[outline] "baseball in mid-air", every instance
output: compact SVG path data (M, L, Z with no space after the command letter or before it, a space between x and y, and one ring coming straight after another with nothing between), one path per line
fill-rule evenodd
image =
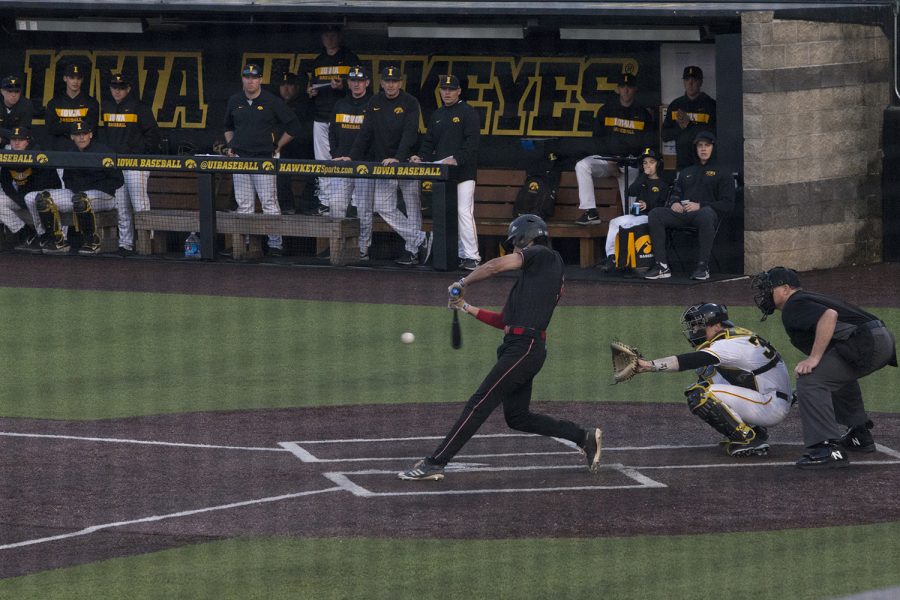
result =
M405 344L411 344L415 341L415 337L413 333L409 332L404 332L401 336L401 341Z

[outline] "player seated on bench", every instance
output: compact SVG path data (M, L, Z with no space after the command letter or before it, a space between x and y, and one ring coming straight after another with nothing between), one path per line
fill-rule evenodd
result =
M778 424L786 417L792 404L790 377L784 361L770 343L751 331L736 326L728 319L727 306L702 302L686 308L681 319L684 334L695 351L653 360L638 359L637 373L681 371L695 369L699 376L698 381L685 390L690 411L727 438L721 442L730 456L766 455L769 449L767 427Z

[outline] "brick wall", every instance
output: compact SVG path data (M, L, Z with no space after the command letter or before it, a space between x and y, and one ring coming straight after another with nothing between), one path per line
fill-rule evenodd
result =
M890 43L878 26L777 20L770 11L742 15L745 206L744 272L754 273L778 264L805 270L881 261L881 202L882 112L889 103Z

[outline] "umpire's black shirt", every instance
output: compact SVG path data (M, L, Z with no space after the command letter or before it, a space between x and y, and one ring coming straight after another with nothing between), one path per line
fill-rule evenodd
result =
M257 157L271 157L276 146L275 131L283 131L295 137L299 135L299 121L295 113L289 109L282 99L265 90L261 90L258 96L252 100L248 99L243 91L230 96L226 108L225 131L230 131L234 134L229 146L238 156Z
M523 265L516 283L510 292L503 310L504 324L511 327L525 327L541 331L547 329L553 313L561 295L564 282L564 263L559 253L543 245L531 245L523 250Z
M474 180L476 176L478 147L480 138L480 123L477 112L468 104L461 100L450 106L443 106L435 111L430 118L427 131L419 153L420 158L424 161L434 161L453 156L458 164L458 181Z
M791 295L785 303L782 309L782 322L793 346L808 356L814 344L817 324L822 315L829 309L835 310L838 314L838 322L836 330L843 324L854 327L879 318L856 306L838 299L821 294L799 290Z

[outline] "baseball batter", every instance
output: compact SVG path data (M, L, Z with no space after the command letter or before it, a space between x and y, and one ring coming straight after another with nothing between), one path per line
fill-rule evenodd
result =
M767 427L775 425L784 419L790 410L792 398L788 370L779 353L765 340L751 331L735 326L728 318L727 307L713 303L701 303L687 308L681 317L684 334L696 351L689 353L652 360L639 359L637 372L663 372L695 369L700 376L698 381L686 390L687 401L692 412L726 437L723 443L729 455L738 457L767 454L769 449Z
M497 353L498 361L467 403L458 420L432 454L397 476L402 480L442 480L447 464L463 447L497 406L502 404L507 425L516 430L569 440L583 449L591 472L598 471L601 452L601 430L596 428L585 429L574 423L529 411L533 381L546 359L546 330L562 292L564 281L564 264L560 255L549 247L547 223L535 215L521 215L509 225L507 244L513 246L514 251L485 263L449 288L451 308L462 311L489 325L503 330L505 335ZM510 292L502 312L498 313L470 305L463 298L466 289L473 284L507 271L519 271L518 279Z

